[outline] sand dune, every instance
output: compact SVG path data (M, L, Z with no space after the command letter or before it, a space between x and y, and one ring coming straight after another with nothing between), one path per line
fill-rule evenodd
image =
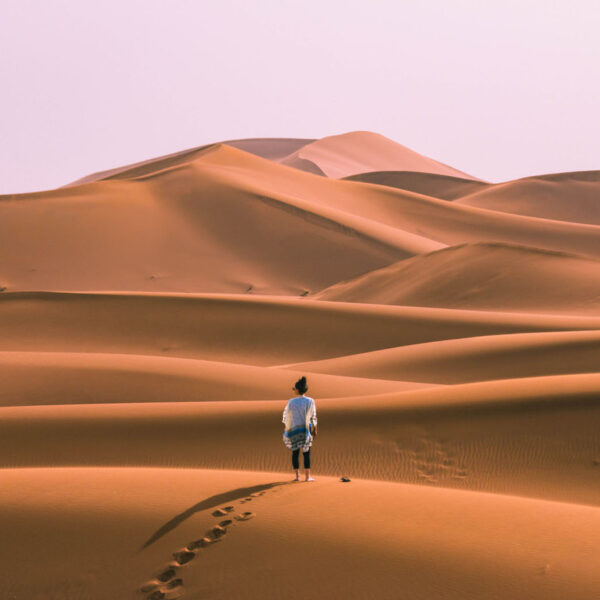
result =
M323 138L304 145L280 162L302 169L302 161L309 161L323 171L328 177L337 178L347 177L368 171L413 171L440 174L471 179L475 178L460 171L417 153L381 135L366 131L356 131L351 133Z
M293 175L303 180L309 197L313 182L326 180L289 169L232 148L221 146L207 150L194 162L144 174L146 180L98 182L51 192L0 198L0 233L8 247L21 246L21 251L2 267L2 285L11 289L78 289L168 291L202 291L300 294L323 287L336 281L408 256L442 247L439 243L348 212L284 195L294 187ZM286 181L287 188L281 193L263 194L268 179ZM330 259L316 270L315 262L325 254Z
M261 296L235 295L64 293L6 292L0 295L0 325L4 334L0 339L0 350L38 352L85 352L148 355L190 358L264 366L329 358L410 344L486 335L543 331L567 331L600 329L600 317L533 315L411 307L387 306Z
M381 135L365 131L357 131L319 139L267 138L253 138L223 141L221 143L270 160L308 172L335 178L344 177L370 171L396 170L438 174L475 180L475 178L432 159L419 154ZM211 145L206 145L156 158L92 174L78 180L71 185L144 173L153 166L174 166L194 157Z
M0 352L0 376L3 383L0 392L0 406L51 404L86 404L105 403L213 401L224 400L281 400L281 390L292 387L289 382L297 380L303 374L298 371L268 368L200 360L125 354L66 353L58 352ZM311 392L321 397L334 397L420 388L421 384L327 375L315 375L311 380Z
M345 177L346 180L387 186L441 199L452 200L487 188L493 185L481 181L425 172L403 171L373 171ZM484 206L482 208L493 208Z
M536 248L503 244L471 244L452 247L392 264L348 281L338 283L314 295L314 299L373 303L447 307L488 310L584 314L600 314L600 260L574 255L540 250Z
M592 373L598 372L598 358L600 354L600 331L566 331L560 332L518 333L505 335L479 336L468 338L447 340L389 348L323 360L284 365L279 367L319 373L346 375L352 377L388 380L392 379L449 384L563 374Z
M598 476L598 434L600 374L583 374L472 383L437 388L335 399L321 399L319 405L322 438L319 442L319 472L326 475L352 474L356 477L427 484L599 505L600 488L592 483ZM49 466L166 466L285 471L289 457L280 451L282 405L274 401L244 401L232 402L171 402L4 407L0 459L2 467Z
M563 221L600 225L600 171L588 171L584 172L562 173L530 177L488 187L472 192L456 201L460 204L509 213Z
M135 590L148 586L181 593L190 598L241 598L271 598L275 589L293 598L296 593L295 579L290 580L289 564L310 564L313 594L336 599L348 598L350 584L354 595L395 600L400 589L414 598L480 599L493 593L506 599L522 594L534 599L592 598L600 582L595 566L596 552L592 539L600 527L597 509L585 506L394 483L353 480L352 485L340 485L334 478L322 478L318 486L280 485L281 473L187 469L109 469L73 468L65 469L9 469L0 471L0 508L5 516L0 525L3 539L11 539L11 568L0 581L1 596L26 597L35 588L41 597L146 597ZM191 552L191 560L180 567L172 555L198 539L224 519L211 513L223 506L232 506L227 534L218 541ZM141 544L161 528L162 535L140 552ZM172 569L170 589L156 578ZM41 558L32 570L31 540ZM249 503L239 494L257 488ZM254 516L246 522L234 519L246 511ZM290 511L303 513L302 522L290 518ZM70 543L55 544L58 531ZM73 512L73 498L77 498L77 511Z
M565 173L491 185L367 131L316 139L257 138L215 143L93 174L57 190L0 197L0 496L1 600L232 598L354 598L595 600L600 586L600 402L600 218L597 211L597 172ZM319 430L313 449L314 484L291 484L290 454L283 445L281 415L295 380L304 373L318 408Z
M0 197L0 234L8 248L19 247L19 252L3 263L0 284L7 289L99 290L256 293L302 295L401 260L456 244L499 241L600 257L599 227L531 218L478 209L404 191L356 182L334 181L292 169L228 146L214 145L184 158L176 157L173 164L161 160L119 174L119 180L99 181L49 192Z

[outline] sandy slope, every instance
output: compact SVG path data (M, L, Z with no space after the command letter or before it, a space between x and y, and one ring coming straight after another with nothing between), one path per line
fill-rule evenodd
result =
M600 314L600 260L574 255L540 250L536 248L503 244L483 244L479 243L451 247L409 260L404 260L362 275L352 280L338 283L314 295L315 299L423 306L432 306L489 310L583 314Z
M0 325L4 334L0 338L0 350L112 353L180 357L265 366L327 358L411 344L484 335L544 331L600 330L600 317L519 314L330 302L299 298L214 294L158 294L62 293L6 292L0 295Z
M143 166L145 178L128 181L104 181L43 193L0 198L0 232L8 248L19 245L22 250L2 266L2 284L11 289L108 289L194 291L218 291L297 294L321 288L342 278L409 256L442 247L440 243L394 228L382 222L308 200L321 183L337 183L283 167L233 148L219 146L204 150L194 162L146 173L150 166ZM304 187L299 199L294 193L297 178ZM316 270L314 266L324 254L330 258ZM368 201L359 191L355 203ZM339 194L342 200L353 192ZM271 180L273 191L267 191Z
M50 404L68 404L189 401L248 400L281 400L282 389L292 391L290 381L294 382L302 375L300 371L277 369L211 361L115 353L101 354L86 352L0 352L0 377L3 383L0 392L0 406ZM320 397L335 397L371 393L375 394L396 390L416 389L423 386L417 383L325 375L315 375L311 380L311 392Z
M280 162L302 169L304 161L309 161L320 169L327 177L338 178L346 177L369 171L416 171L474 179L473 177L446 165L417 153L381 135L366 131L358 131L345 134L323 138L304 145Z
M600 505L598 428L600 373L479 382L428 389L319 400L320 438L318 445L319 473L419 483ZM285 402L247 401L170 402L2 407L3 433L0 443L0 466L168 466L285 471L290 457L282 446L281 415Z
M588 171L586 172L562 173L530 177L488 187L472 192L456 201L460 204L515 214L572 222L600 225L600 171Z
M598 373L598 358L600 354L600 331L564 331L481 336L402 346L322 360L285 365L279 368L297 369L314 373L325 373L386 380L396 379L451 384L548 375L587 373Z
M595 173L549 175L503 184L487 184L373 133L356 132L322 139L257 138L204 146L91 175L59 190L0 197L0 508L1 600L214 599L300 598L597 600L600 583L600 293L598 286L600 224L595 216ZM319 432L313 451L315 484L290 484L289 453L282 444L281 414L295 380L304 373L318 408Z
M14 469L0 472L0 507L6 518L0 522L2 538L14 540L8 557L12 565L2 578L0 593L4 598L143 598L139 587L155 585L156 578L174 565L174 589L188 598L243 599L298 597L307 590L298 583L298 564L308 570L313 597L334 598L362 597L394 600L399 597L465 599L526 597L535 599L592 598L599 584L596 545L600 531L598 510L585 506L495 495L353 479L349 485L324 477L317 485L287 484L282 473L164 469ZM233 506L230 517L249 511L254 515L249 521L234 521L220 541L197 550L185 566L175 564L172 554L201 537L224 518L211 515L222 506Z
M121 179L125 179L166 168L188 163L201 155L212 147L212 145L205 145L146 160L90 174L64 186L61 190L65 187L69 187L104 180ZM20 195L37 197L38 193L34 194Z

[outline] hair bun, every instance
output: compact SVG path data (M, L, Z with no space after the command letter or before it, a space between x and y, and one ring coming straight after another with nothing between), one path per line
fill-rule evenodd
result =
M303 376L296 382L295 387L299 393L303 394L307 391L307 387L306 378L307 377Z

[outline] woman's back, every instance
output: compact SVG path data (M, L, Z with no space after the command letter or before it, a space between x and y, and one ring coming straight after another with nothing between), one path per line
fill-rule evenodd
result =
M288 422L291 427L299 426L305 424L308 415L314 407L314 399L305 395L303 395L290 398L287 407L288 418Z
M296 472L295 481L299 481L299 461L298 456L301 449L303 454L305 473L305 481L315 481L310 475L310 451L313 439L317 431L317 419L315 402L313 398L305 395L308 387L304 376L296 382L294 389L301 394L289 399L283 413L284 432L283 439L285 446L292 451L292 465Z

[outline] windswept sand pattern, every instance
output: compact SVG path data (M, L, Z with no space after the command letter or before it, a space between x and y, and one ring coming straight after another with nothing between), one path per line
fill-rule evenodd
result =
M210 599L223 600L305 599L450 600L597 600L600 587L600 207L598 171L548 174L501 183L489 183L374 133L358 131L321 139L256 138L217 142L93 174L53 191L0 196L0 548L3 558L0 600ZM282 443L282 412L295 381L304 374L317 405L319 431L312 452L314 484L293 484L289 452Z

